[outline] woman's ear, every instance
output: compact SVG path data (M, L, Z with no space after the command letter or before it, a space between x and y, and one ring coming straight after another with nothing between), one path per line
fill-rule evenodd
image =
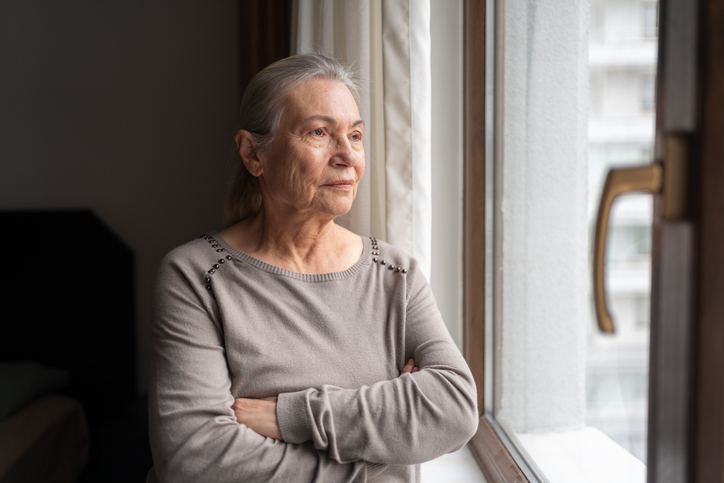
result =
M252 134L245 130L239 130L236 134L235 138L239 154L243 162L247 169L253 176L257 177L261 175L263 171L263 167L257 151L258 146Z

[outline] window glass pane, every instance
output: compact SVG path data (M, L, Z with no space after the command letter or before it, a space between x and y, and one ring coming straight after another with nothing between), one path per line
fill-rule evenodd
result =
M654 37L658 35L658 3L654 2L646 2L642 4L643 12L643 23L642 21L643 29L643 35L646 37Z
M591 293L591 261L593 228L604 177L610 168L651 163L653 150L656 55L657 3L638 0L601 0L558 2L505 0L499 38L503 46L501 63L503 87L496 109L503 109L500 142L496 147L495 303L494 318L495 347L493 415L520 455L537 474L550 481L646 481L651 224L653 208L651 196L629 196L615 202L610 223L606 270L608 299L617 330L614 336L600 334L595 323Z

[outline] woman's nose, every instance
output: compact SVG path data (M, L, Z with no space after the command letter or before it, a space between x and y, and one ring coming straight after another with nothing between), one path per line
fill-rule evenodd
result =
M359 160L360 154L352 145L351 141L346 137L340 137L337 141L337 146L332 158L333 164L338 165L353 167L356 165Z

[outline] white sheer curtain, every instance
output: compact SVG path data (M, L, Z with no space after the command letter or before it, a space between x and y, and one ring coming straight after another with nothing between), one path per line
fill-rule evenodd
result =
M366 173L360 185L354 207L350 213L338 221L360 235L373 235L403 249L419 261L425 274L429 279L431 268L432 228L431 124L432 120L430 7L430 0L294 0L292 16L292 53L317 52L332 56L356 68L362 80L363 93L359 109L368 126L365 136Z

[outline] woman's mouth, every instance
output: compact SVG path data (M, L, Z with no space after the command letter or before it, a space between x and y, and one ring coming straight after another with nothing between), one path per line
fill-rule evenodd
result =
M347 191L351 190L354 185L354 181L352 180L340 180L342 181L338 181L330 183L325 184L324 186L340 190Z

